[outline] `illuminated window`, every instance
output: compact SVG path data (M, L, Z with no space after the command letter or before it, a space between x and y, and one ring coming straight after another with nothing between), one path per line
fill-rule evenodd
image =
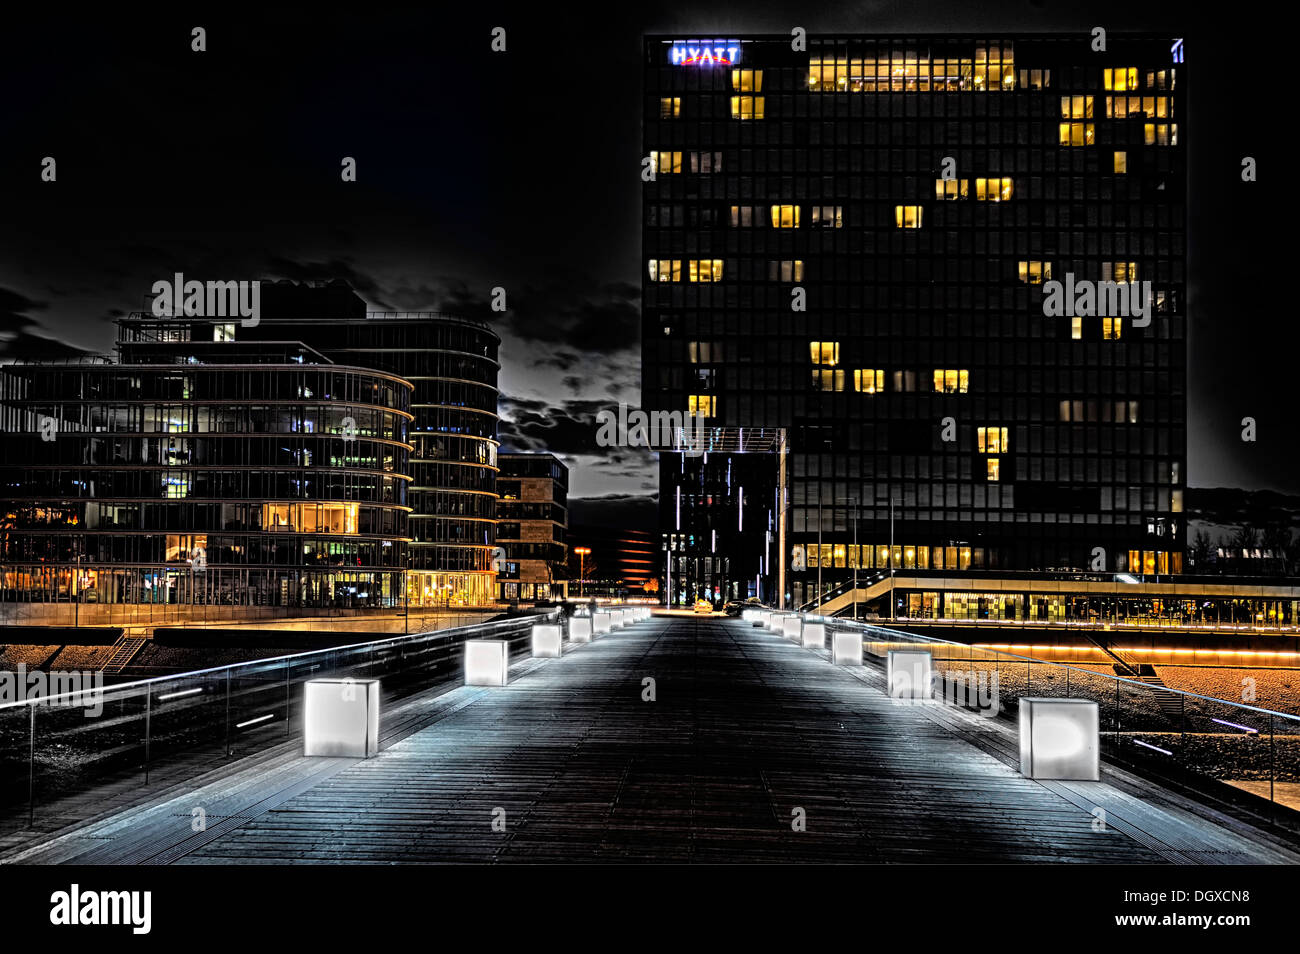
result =
M915 371L900 371L893 372L893 388L895 392L913 392L917 390L917 375Z
M1073 96L1061 96L1060 101L1060 114L1062 119L1075 120L1093 119L1094 97L1083 95L1075 95Z
M938 179L935 183L935 197L939 200L952 200L967 199L969 190L969 179L952 179L948 180Z
M745 69L732 69L731 74L732 89L741 92L762 92L763 70Z
M1059 146L1088 146L1094 143L1095 135L1094 124L1078 122L1059 123Z
M765 97L757 96L742 95L730 97L732 118L741 120L764 119Z
M689 362L693 364L707 364L721 361L721 343L709 341L690 341L688 345Z
M716 402L716 396L710 395L688 395L688 410L691 415L711 418L715 416Z
M682 159L683 153L679 151L671 152L658 152L652 151L650 154L653 167L657 174L677 174L682 172Z
M689 282L717 282L722 280L723 261L719 259L689 260Z
M814 388L825 391L843 391L845 387L845 372L841 370L825 370L813 369L812 374L812 382Z
M989 426L977 428L977 445L980 453L997 454L1009 452L1008 427Z
M811 206L811 222L813 227L830 228L842 228L842 206Z
M1122 119L1142 116L1153 119L1167 119L1172 117L1172 110L1169 97L1163 96L1119 96L1106 98L1107 118Z
M968 370L952 369L935 369L933 376L934 390L939 393L968 393L969 375Z
M1103 69L1103 84L1105 89L1109 91L1125 91L1137 89L1137 70L1134 66L1129 68L1111 68Z
M750 228L763 222L761 207L747 206L730 206L730 219L732 227Z
M1120 338L1122 333L1122 317L1117 316L1113 317L1102 316L1102 325L1103 339L1108 340L1116 340Z
M769 280L784 282L798 282L803 280L803 260L781 260L779 261L769 261Z
M869 394L884 393L884 369L859 369L854 371L854 389L859 392Z
M1034 260L1027 261L1023 260L1018 263L1019 273L1019 280L1028 284L1039 284L1046 280L1051 280L1051 262L1046 262Z
M784 205L771 205L770 210L772 228L798 228L800 224L800 206L786 204Z
M664 119L675 118L679 118L681 113L681 97L660 97L660 118Z
M816 365L834 366L839 364L839 342L829 341L815 341L810 343L810 361Z
M690 152L690 165L692 173L722 173L722 153L717 151L709 152Z
M1171 90L1175 88L1176 70L1170 69L1159 71L1148 71L1146 74L1146 88L1167 89Z
M1136 282L1138 278L1137 262L1103 262L1101 266L1102 280L1120 282Z
M920 229L922 220L922 207L918 205L898 205L895 209L896 228Z
M1008 177L986 179L976 178L976 197L978 201L1005 201L1011 199L1013 192L1013 179Z
M1071 316L1071 338L1074 340L1082 340L1082 318L1078 316Z
M650 281L667 282L676 282L681 280L681 260L650 260L648 264L649 275Z
M986 470L987 480L991 482L997 482L1000 478L1000 460L996 457L991 457L986 460Z
M1041 69L1019 70L1019 84L1021 88L1041 90L1051 87L1051 71Z
M1012 47L1008 46L1004 48L994 47L986 48L980 47L975 50L974 72L973 79L976 90L999 89L1013 89L1015 85L1015 74Z
M991 92L1011 90L1017 86L1012 46L977 48L974 57L930 59L927 51L897 49L876 57L858 58L826 56L811 57L809 64L808 87L813 92L912 92L922 91L953 92L962 91ZM1040 80L1046 71L1038 71Z
M1157 145L1162 146L1177 145L1177 124L1153 124L1149 123L1144 125L1144 141L1146 145Z
M1126 151L1115 151L1113 157L1113 172L1116 174L1127 174L1127 155Z

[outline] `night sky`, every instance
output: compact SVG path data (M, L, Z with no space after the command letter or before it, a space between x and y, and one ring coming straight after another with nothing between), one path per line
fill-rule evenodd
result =
M1190 164L1190 487L1230 486L1300 492L1296 470L1295 317L1289 298L1295 263L1283 262L1277 217L1295 213L1271 183L1286 181L1288 49L1270 50L1258 23L1189 22L1185 6L923 3L684 5L592 14L494 4L478 16L434 11L387 13L369 4L354 12L213 12L17 15L0 36L0 203L0 361L59 346L107 352L113 340L112 317L141 307L153 281L179 271L198 279L346 279L377 310L445 310L489 319L502 336L502 440L509 448L551 450L570 460L573 496L653 495L657 482L650 457L636 452L596 455L594 413L619 403L639 404L640 42L641 33L850 32L1042 31L1157 30L1187 37L1180 133L1187 137ZM509 315L492 315L485 304L496 284L509 292ZM1242 184L1239 163L1246 154L1258 159L1261 182ZM1240 441L1242 416L1258 420L1258 443ZM190 29L206 27L208 52L190 52ZM339 181L343 156L357 158L358 182ZM41 159L56 157L58 182L40 182ZM507 53L489 50L494 26L507 28Z

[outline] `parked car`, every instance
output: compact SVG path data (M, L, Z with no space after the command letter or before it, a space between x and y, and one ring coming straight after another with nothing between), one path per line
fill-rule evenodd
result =
M730 617L738 617L747 609L754 609L762 607L761 601L756 597L751 597L743 601L733 600L726 603L723 609L725 614Z

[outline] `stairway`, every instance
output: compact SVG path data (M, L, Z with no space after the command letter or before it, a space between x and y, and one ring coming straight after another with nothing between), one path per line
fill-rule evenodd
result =
M1139 682L1152 687L1152 698L1165 714L1173 718L1181 719L1183 712L1183 700L1180 694L1170 690L1151 664L1138 664L1136 673L1122 672L1119 665L1114 666L1116 674L1128 678L1136 678Z
M114 645L112 654L101 670L106 675L113 675L120 674L124 669L140 651L148 640L143 637L123 635Z

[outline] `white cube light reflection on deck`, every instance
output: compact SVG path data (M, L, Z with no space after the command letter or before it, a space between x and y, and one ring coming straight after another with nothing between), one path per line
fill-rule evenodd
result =
M833 663L839 665L860 666L863 662L863 642L861 634L855 631L837 632L833 634L832 641Z
M806 622L803 626L801 637L803 647L813 649L824 649L826 645L826 632L824 623Z
M304 735L304 756L368 758L378 753L379 698L380 684L378 679L317 679L305 682L303 715Z
M612 621L610 613L606 612L598 612L592 614L591 619L593 636L603 634L609 634L612 630Z
M569 642L580 643L590 642L592 637L592 622L590 618L586 617L574 617L569 620Z
M891 650L887 653L887 683L889 695L894 698L905 699L930 699L932 694L931 680L932 666L931 653L927 650Z
M471 639L464 642L465 678L465 686L503 686L507 685L509 650L506 640Z
M1025 697L1019 700L1019 735L1021 772L1026 778L1068 780L1099 780L1099 708L1096 701L1083 699Z
M533 657L552 658L562 656L562 627L558 624L537 624L532 627L532 653Z

